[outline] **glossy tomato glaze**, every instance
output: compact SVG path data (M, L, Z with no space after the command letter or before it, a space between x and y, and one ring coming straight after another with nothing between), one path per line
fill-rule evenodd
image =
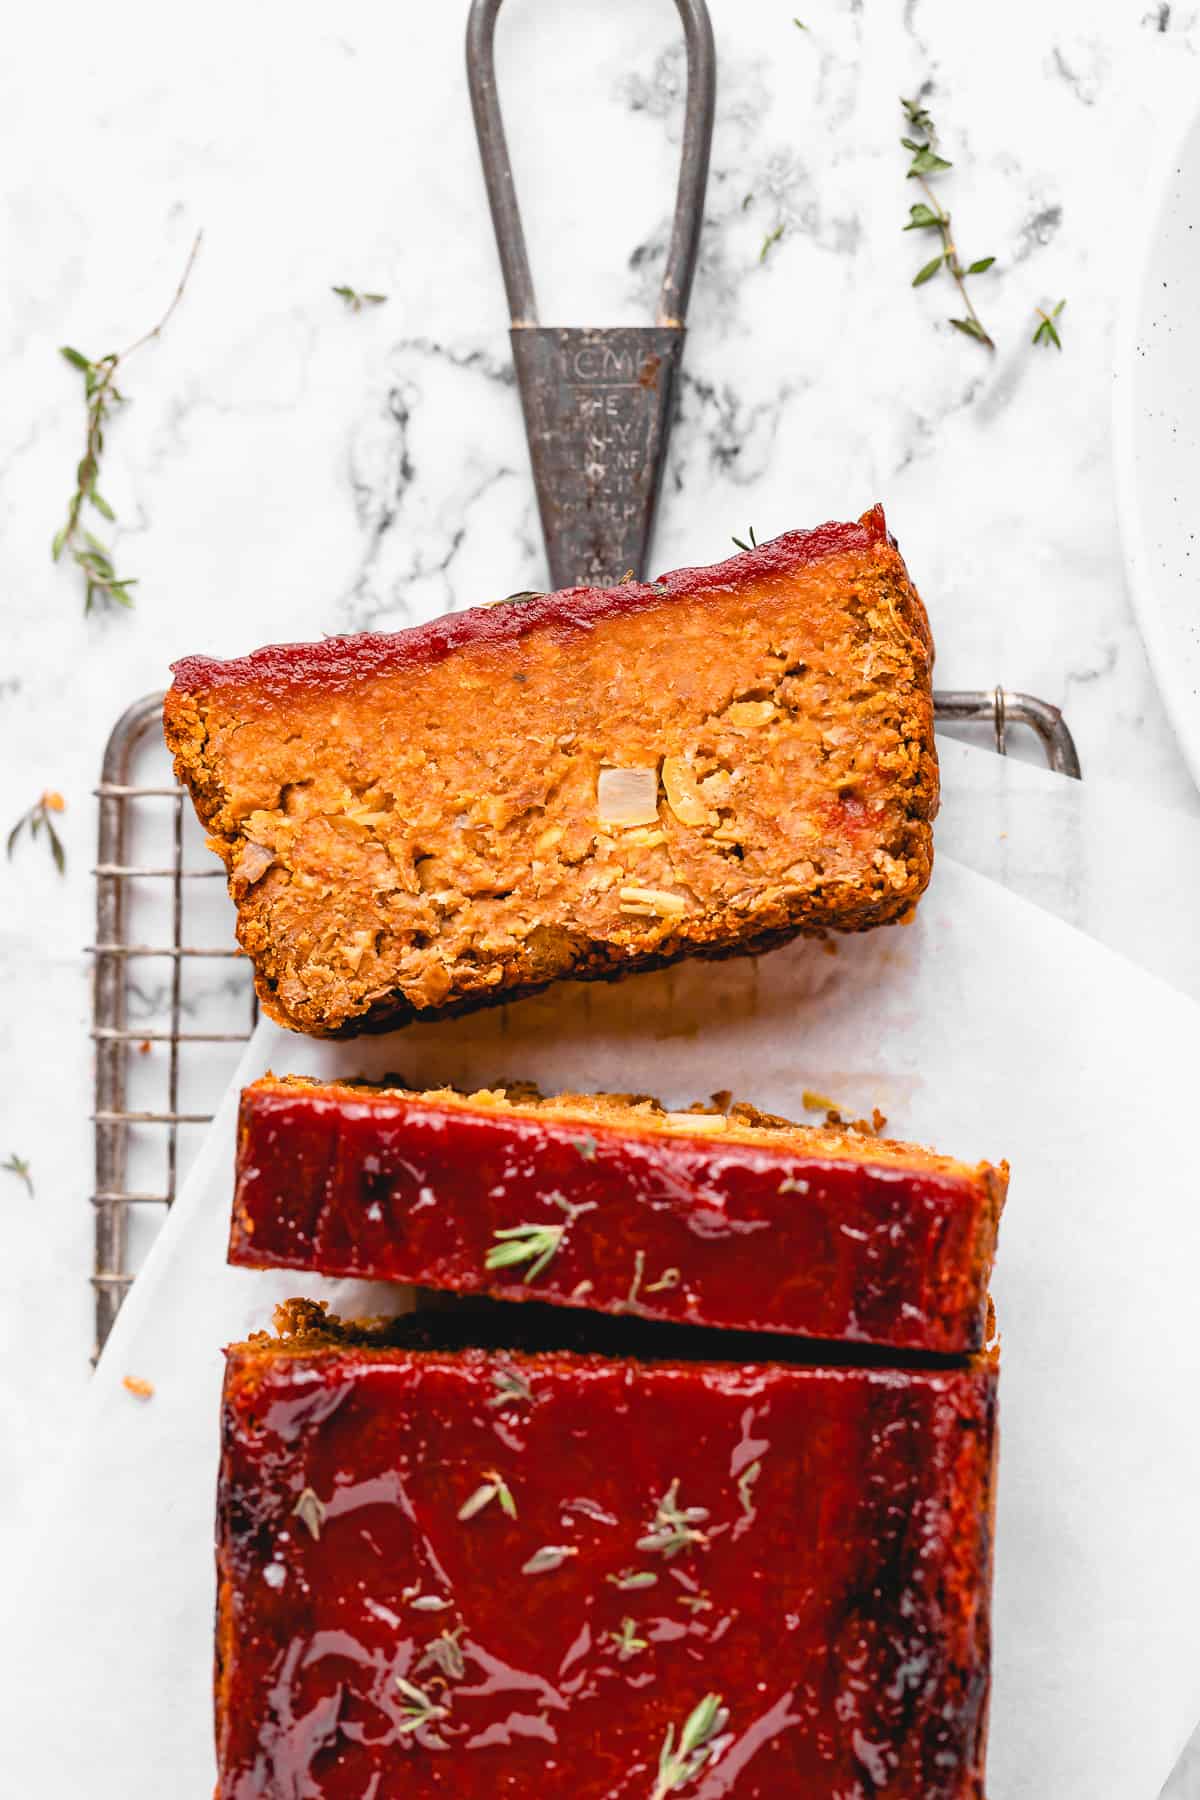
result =
M752 1142L447 1103L362 1089L274 1085L269 1080L243 1093L229 1259L235 1263L405 1282L514 1300L533 1299L673 1321L960 1354L981 1346L1004 1174L983 1164L977 1169L865 1139L858 1155L822 1156L818 1131ZM508 1268L486 1268L502 1232L527 1223L562 1232L552 1257L534 1274L532 1257Z
M430 1795L711 1800L871 1800L981 1800L987 1686L995 1370L989 1362L944 1371L628 1362L593 1357L336 1349L297 1354L251 1345L230 1352L225 1386L219 1515L218 1800L419 1800ZM664 1787L659 1753L706 1695L719 1695L727 1716L690 1776ZM660 1501L684 1516L682 1548L667 1552Z
M676 570L650 583L627 583L611 589L577 588L535 595L516 604L492 604L448 615L393 634L371 633L329 638L316 643L267 646L243 657L222 661L203 656L185 657L171 666L177 692L248 686L266 695L309 686L332 692L389 671L432 665L470 644L506 645L542 629L565 634L589 629L598 622L679 598L720 597L791 576L798 567L846 554L885 548L890 544L882 507L877 504L856 523L829 523L808 531L794 531L714 565Z

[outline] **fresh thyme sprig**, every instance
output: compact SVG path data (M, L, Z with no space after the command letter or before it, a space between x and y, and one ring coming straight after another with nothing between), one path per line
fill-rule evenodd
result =
M394 1679L406 1702L402 1709L403 1717L395 1728L401 1736L411 1733L449 1717L449 1708L435 1701L428 1692L402 1677L398 1676ZM433 1732L426 1741L434 1746L444 1748L444 1741Z
M984 327L967 290L966 278L986 272L996 262L993 256L981 258L963 267L951 229L951 215L939 202L927 178L943 173L954 165L934 149L936 131L932 118L920 99L901 99L901 103L907 119L915 131L924 134L924 142L910 136L901 137L900 143L912 154L906 178L916 180L926 196L927 203L917 203L910 208L910 218L903 230L932 230L939 234L942 247L938 255L922 267L913 279L913 287L919 286L930 280L944 267L954 280L966 309L966 318L950 318L951 325L991 350L995 349L994 341Z
M607 1634L616 1649L618 1660L624 1662L648 1648L648 1640L638 1637L636 1623L631 1617L624 1617L621 1622L620 1632L615 1631Z
M654 1518L645 1535L637 1540L636 1549L646 1552L658 1552L669 1560L690 1545L707 1543L707 1534L698 1528L709 1516L708 1509L701 1507L680 1508L678 1504L679 1479L675 1478L665 1494L657 1500Z
M53 823L52 815L65 811L65 802L61 794L47 790L17 821L10 831L6 841L6 856L11 860L22 832L27 830L31 841L36 839L44 828L55 867L60 875L65 874L66 860L65 849Z
M559 1249L567 1225L524 1224L513 1227L493 1230L493 1236L499 1241L487 1251L484 1267L491 1270L514 1266L522 1262L531 1263L522 1280L527 1283L533 1280L552 1259ZM568 1223L574 1222L581 1214L594 1209L597 1202L573 1203L560 1193L552 1192L545 1196L566 1214Z
M486 1251L485 1266L490 1270L506 1268L525 1262L530 1264L523 1276L524 1283L531 1283L555 1256L566 1228L564 1224L524 1224L492 1232L498 1242Z
M721 1704L721 1694L708 1693L697 1705L687 1719L680 1733L678 1746L674 1747L674 1726L669 1727L660 1753L658 1778L651 1800L663 1800L696 1778L713 1758L713 1742L728 1721L728 1711Z
M493 1408L531 1402L533 1397L532 1392L527 1381L517 1372L509 1370L498 1370L493 1372L491 1379L497 1391L487 1402L488 1406Z
M361 312L366 305L374 306L386 303L388 296L381 293L354 290L350 285L333 285L332 292L341 298L349 310L355 313Z
M760 263L765 261L773 248L781 239L784 233L785 227L782 222L764 236L759 256Z
M494 1501L498 1502L502 1512L511 1519L517 1519L517 1507L511 1492L501 1475L492 1469L485 1473L484 1480L460 1508L457 1515L459 1521L469 1521Z
M34 1197L34 1187L31 1175L31 1167L29 1162L14 1152L0 1165L0 1170L13 1174L24 1184L30 1197Z
M465 1628L461 1626L453 1631L446 1630L430 1641L417 1665L418 1670L426 1663L431 1663L449 1680L461 1680L465 1674L465 1662L459 1642Z
M1066 305L1066 299L1061 299L1048 314L1043 308L1036 309L1040 322L1036 328L1031 341L1034 345L1043 344L1052 344L1061 351L1063 347L1057 325L1057 321Z
M115 408L125 403L125 396L118 390L115 379L119 367L140 348L160 336L183 297L203 236L197 233L173 297L156 325L123 351L110 353L92 361L72 346L61 346L60 355L83 375L87 424L83 455L77 467L75 492L70 500L66 520L52 541L52 558L56 563L67 550L85 578L85 614L98 602L132 607L130 591L136 580L117 577L109 549L84 527L83 519L84 505L90 505L105 521L114 522L116 514L97 488L106 427Z

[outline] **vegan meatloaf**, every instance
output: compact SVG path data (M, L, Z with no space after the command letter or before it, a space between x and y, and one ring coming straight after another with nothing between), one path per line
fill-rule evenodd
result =
M978 1349L984 1341L990 1276L1008 1167L974 1166L848 1129L798 1126L743 1105L669 1113L656 1100L616 1095L561 1095L549 1100L522 1086L462 1094L267 1076L242 1092L229 1258L232 1263L392 1281L511 1300L527 1299L704 1326L780 1332L954 1354Z
M517 597L400 632L265 649L227 663L196 656L177 663L163 713L168 744L226 872L265 1011L282 1024L317 1035L346 1035L521 995L563 976L613 976L694 954L721 955L765 949L802 932L867 929L905 916L928 883L938 787L933 734L930 634L923 608L878 506L856 522L791 533L709 568L679 570L653 583Z
M923 1800L983 1800L997 1373L991 1356L944 1368L893 1368L699 1359L608 1357L562 1350L442 1349L338 1327L296 1302L284 1314L287 1342L261 1335L227 1352L219 1484L216 1697L219 1800L333 1800L569 1796L574 1800L664 1800L675 1792L750 1800L892 1794Z

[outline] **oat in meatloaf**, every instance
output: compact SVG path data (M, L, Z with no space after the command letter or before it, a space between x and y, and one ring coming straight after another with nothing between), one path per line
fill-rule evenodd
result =
M561 976L614 976L693 954L720 955L764 949L803 931L864 929L903 917L928 883L937 795L929 631L923 607L877 506L858 522L791 533L717 565L611 590L577 589L464 612L404 632L266 649L226 664L197 656L178 663L163 713L167 740L227 875L264 1008L282 1024L317 1035L345 1035L521 995Z
M960 1355L982 1347L987 1321L987 1290L1007 1180L1007 1166L972 1165L844 1128L799 1126L740 1104L670 1113L650 1098L602 1094L543 1097L522 1086L466 1094L266 1076L242 1092L229 1260L246 1266L296 1269L688 1324Z

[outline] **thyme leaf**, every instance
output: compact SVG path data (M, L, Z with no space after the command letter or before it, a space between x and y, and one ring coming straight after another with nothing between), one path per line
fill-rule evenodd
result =
M962 318L950 318L949 323L958 331L994 349L994 345L978 319L973 317Z
M395 1682L405 1699L405 1704L402 1708L402 1718L395 1728L400 1735L409 1734L449 1717L449 1708L435 1701L428 1692L403 1677L397 1676ZM440 1747L445 1747L441 1739L435 1733L427 1741Z
M621 1591L629 1591L646 1588L657 1584L658 1576L653 1571L626 1569L616 1574L611 1573L605 1578Z
M491 1379L498 1392L487 1401L488 1407L498 1407L514 1404L532 1402L533 1396L527 1381L518 1372L507 1370L498 1370L493 1372Z
M578 1555L578 1548L574 1546L547 1545L540 1548L523 1564L521 1572L527 1575L533 1575L558 1570L567 1559Z
M492 1469L485 1473L483 1482L459 1509L457 1516L460 1521L468 1521L481 1512L494 1501L498 1502L502 1512L511 1519L517 1519L517 1508L511 1492L501 1475Z
M544 1269L557 1253L566 1227L561 1224L523 1224L494 1231L493 1236L499 1241L486 1252L485 1265L488 1270L496 1270L529 1262L529 1266L522 1279L528 1284Z
M936 150L936 127L920 96L900 102L909 125L922 137L904 135L899 142L911 155L906 177L917 181L926 199L910 206L909 219L902 230L932 230L941 238L941 251L918 270L911 283L914 289L932 280L944 269L956 284L966 310L966 318L949 320L956 329L993 351L996 346L982 323L967 291L966 278L987 272L997 259L990 255L963 266L953 234L950 213L940 203L928 181L954 166Z
M770 232L766 234L763 240L759 255L760 263L765 262L770 252L783 236L786 225L782 222Z
M116 409L126 402L116 383L117 370L139 349L160 336L181 301L200 248L202 233L196 234L173 297L157 324L122 352L111 352L94 360L70 345L59 347L62 358L83 376L86 423L83 453L76 468L76 483L64 523L51 541L52 560L58 562L66 551L84 576L86 615L98 604L131 607L134 579L118 577L109 549L86 529L82 518L87 505L109 523L115 522L114 510L97 489L106 430Z
M459 1641L465 1628L461 1626L453 1631L446 1630L430 1641L417 1665L418 1670L427 1662L431 1663L449 1680L461 1680L465 1674L465 1663Z
M1061 351L1063 346L1056 322L1066 305L1066 300L1062 298L1049 313L1039 307L1037 311L1040 321L1034 332L1031 342L1035 345L1040 344L1053 345Z
M374 306L386 303L388 296L381 293L357 290L347 284L333 286L331 291L343 300L348 310L354 313L359 313L367 306Z
M34 1187L31 1175L31 1168L29 1162L13 1151L7 1159L0 1164L0 1171L11 1173L24 1184L30 1197L34 1197Z
M723 1729L728 1720L728 1711L721 1705L722 1695L710 1693L704 1696L686 1720L680 1733L678 1746L674 1746L674 1726L669 1727L660 1753L658 1778L651 1800L661 1800L693 1781L714 1758L713 1741Z
M48 789L16 822L9 832L6 841L6 856L11 860L22 833L27 831L30 841L36 840L44 829L54 865L60 875L65 874L66 864L65 848L53 822L53 815L65 811L65 802L61 794Z
M636 1622L630 1617L624 1617L621 1622L621 1630L608 1633L608 1637L615 1647L619 1661L627 1661L648 1647L648 1640L640 1638L636 1635Z
M915 130L925 132L932 135L934 129L932 120L930 115L919 98L912 100L901 98L901 105L909 122Z
M292 1511L292 1516L297 1517L308 1529L313 1539L319 1541L326 1514L326 1508L311 1487L306 1486L300 1494Z
M668 1561L688 1546L707 1543L707 1534L698 1527L709 1517L708 1509L701 1507L680 1507L678 1503L679 1479L675 1478L666 1493L656 1501L655 1515L645 1534L637 1542L636 1547L642 1552L661 1553Z

